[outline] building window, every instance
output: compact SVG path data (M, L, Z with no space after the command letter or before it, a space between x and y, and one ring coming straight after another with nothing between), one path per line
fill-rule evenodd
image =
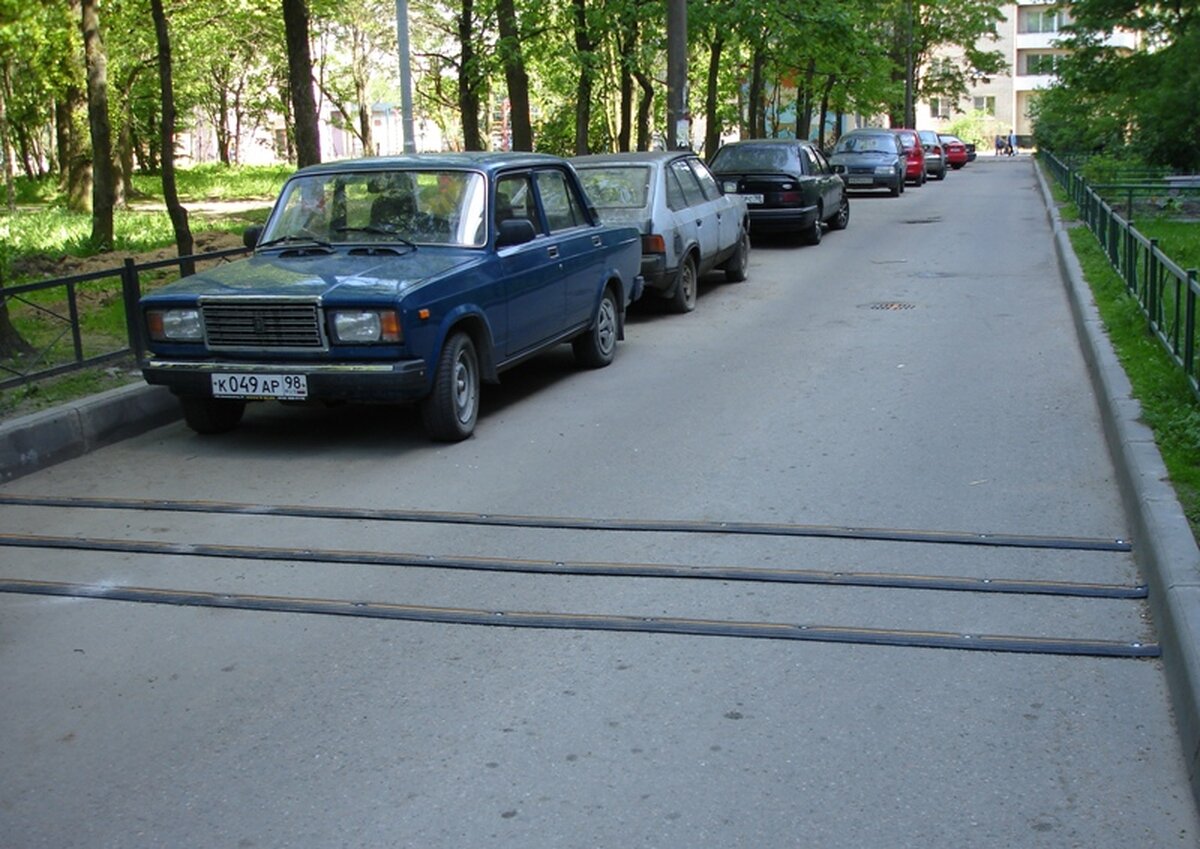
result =
M929 103L930 111L932 118L950 118L950 105L947 99L941 98L930 98Z
M990 116L994 117L996 114L996 100L995 96L977 96L973 98L973 106L976 111L981 111Z
M1040 8L1030 8L1021 10L1023 22L1020 31L1024 33L1057 33L1067 21L1064 12L1053 7Z
M1026 57L1026 74L1031 75L1056 75L1060 56L1053 54L1031 54Z

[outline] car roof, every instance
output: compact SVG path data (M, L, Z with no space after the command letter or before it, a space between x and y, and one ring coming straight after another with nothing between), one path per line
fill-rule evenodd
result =
M768 138L766 139L748 139L729 142L722 146L722 150L725 147L760 145L810 145L813 143L805 139L787 138Z
M699 158L695 152L688 150L674 150L672 151L639 151L585 155L572 157L568 160L575 166L585 166L607 164L616 165L649 164L669 161L680 158Z
M511 167L529 167L564 164L565 160L561 157L545 154L518 152L439 152L435 153L421 153L382 157L369 157L332 161L302 168L297 174L333 173L371 170L434 169L495 171Z

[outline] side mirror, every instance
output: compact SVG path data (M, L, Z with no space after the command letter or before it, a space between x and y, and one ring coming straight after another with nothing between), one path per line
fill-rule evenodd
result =
M258 225L254 225L247 228L243 234L243 242L245 246L250 249L255 248L262 234L263 227Z
M518 219L509 219L499 222L496 243L496 248L522 244L532 241L536 236L536 231L533 223L529 219L520 218Z

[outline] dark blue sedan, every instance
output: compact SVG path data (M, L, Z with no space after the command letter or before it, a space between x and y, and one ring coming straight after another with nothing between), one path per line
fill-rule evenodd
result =
M478 414L481 382L496 382L501 372L554 345L570 341L581 365L598 368L611 362L623 331L626 306L642 292L640 236L634 228L602 226L571 169L561 158L532 154L434 154L337 162L303 169L288 180L264 228L246 233L254 256L171 284L141 300L149 354L141 366L148 383L166 385L180 398L187 425L204 434L236 427L251 400L419 402L427 431L434 440L457 441L472 435Z

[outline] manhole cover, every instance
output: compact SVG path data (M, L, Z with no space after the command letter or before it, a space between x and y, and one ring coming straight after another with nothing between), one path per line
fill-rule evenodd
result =
M916 304L902 302L878 302L865 305L868 309L877 310L898 311L914 309Z

